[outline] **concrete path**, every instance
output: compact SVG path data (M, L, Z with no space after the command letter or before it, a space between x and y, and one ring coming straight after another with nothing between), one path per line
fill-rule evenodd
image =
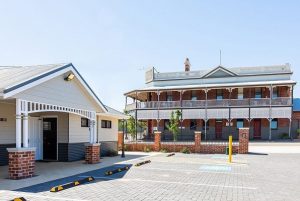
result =
M91 171L97 169L106 167L126 161L130 162L130 160L135 159L147 157L158 153L128 152L126 154L126 158L121 158L120 155L115 157L106 157L102 158L100 164L84 164L84 161L68 162L37 162L36 167L35 176L31 178L20 180L11 180L7 179L8 177L8 166L0 166L0 190L13 190L22 188L33 185L66 177L79 174L83 172Z
M265 141L261 142L250 142L249 147L249 152L260 154L277 153L284 153L289 154L287 153L293 154L297 153L300 154L300 143L299 141L289 142L268 142Z

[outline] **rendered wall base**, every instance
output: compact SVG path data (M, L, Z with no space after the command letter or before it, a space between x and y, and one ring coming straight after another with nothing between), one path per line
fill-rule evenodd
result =
M35 161L35 148L8 148L9 158L9 178L15 180L23 179L32 177L34 175Z
M85 146L85 162L88 164L95 164L100 162L100 143L93 143L95 144L86 143Z

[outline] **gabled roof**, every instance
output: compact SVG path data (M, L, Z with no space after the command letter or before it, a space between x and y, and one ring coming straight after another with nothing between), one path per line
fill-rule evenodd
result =
M107 114L107 115L116 117L120 119L128 119L129 117L130 116L126 115L123 113L110 107L106 105L105 106L106 108L108 113ZM103 115L102 113L100 114L98 115L100 115L104 116ZM104 115L105 117L105 114Z
M1 95L5 98L10 97L27 89L37 85L63 73L70 71L75 75L83 86L84 86L91 96L99 105L106 113L107 111L105 106L91 88L73 65L71 62L67 64L52 64L46 65L24 66L4 66L0 67L0 97Z
M232 76L236 76L239 75L234 72L222 66L218 66L209 71L205 74L202 77L202 78L215 77Z

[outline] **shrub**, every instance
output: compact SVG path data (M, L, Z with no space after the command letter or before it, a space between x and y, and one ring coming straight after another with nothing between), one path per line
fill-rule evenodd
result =
M289 139L289 135L286 133L282 133L280 137L282 139Z
M164 153L168 153L168 150L166 149L161 149L160 152Z
M298 130L296 131L299 137L300 135L300 129L296 129Z
M151 148L149 146L145 146L144 148L144 152L151 152Z
M191 153L189 149L186 147L183 148L183 150L182 148L180 152L186 154L190 154Z
M114 150L107 150L106 153L106 155L110 157L117 156L118 154L118 152Z

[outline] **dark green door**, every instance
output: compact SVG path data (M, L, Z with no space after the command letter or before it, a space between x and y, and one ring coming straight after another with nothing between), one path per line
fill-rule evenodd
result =
M57 160L57 119L55 118L44 118L43 121L43 159L46 160Z

